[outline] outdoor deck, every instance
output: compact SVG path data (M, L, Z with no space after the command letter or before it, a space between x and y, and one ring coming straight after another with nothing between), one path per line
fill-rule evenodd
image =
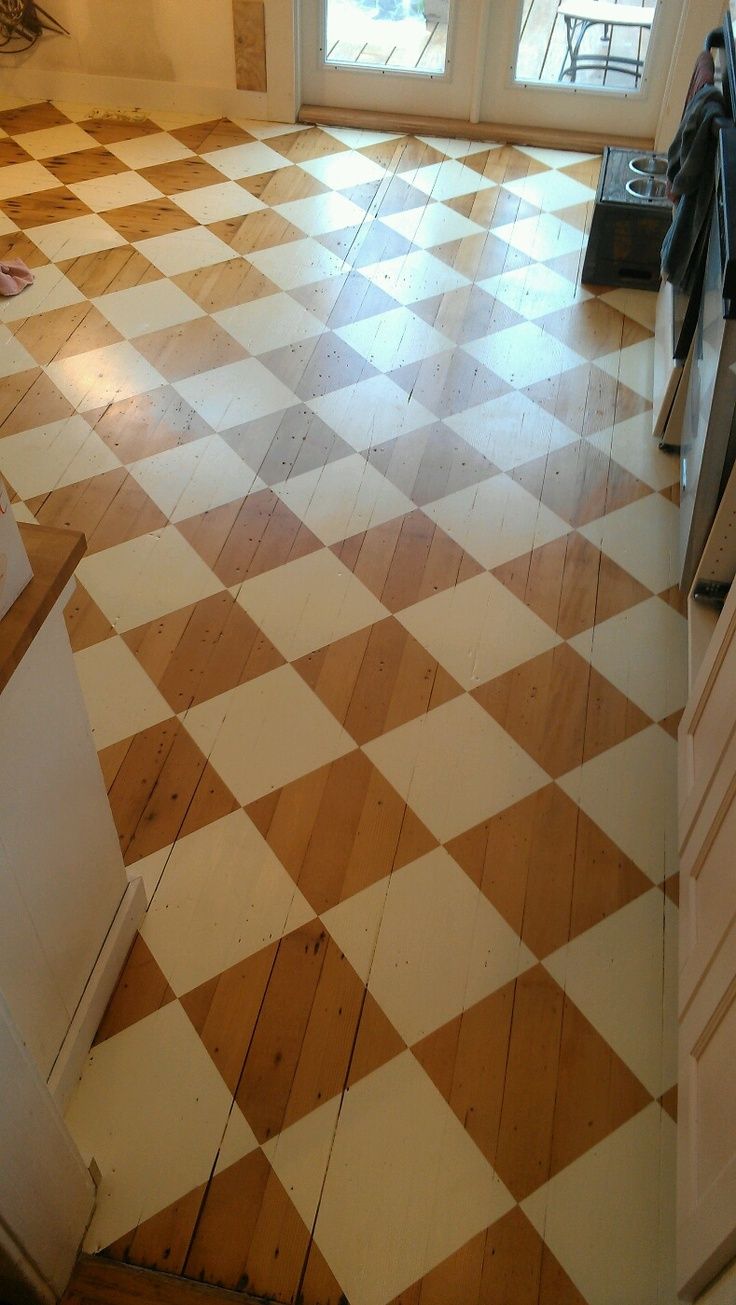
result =
M448 31L447 0L428 0L426 21L405 18L400 20L370 18L370 12L357 0L329 0L327 62L364 67L378 67L436 75L444 70ZM524 0L516 73L518 80L525 82L559 83L566 55L565 24L557 14L558 0ZM597 25L585 34L580 57L592 54L603 59L607 52L612 63L624 57L645 61L650 33L645 28L613 27L610 43L603 42L603 28ZM576 85L633 89L633 76L603 65L599 68L579 70ZM642 5L651 4L653 0L641 0ZM637 5L640 0L626 0Z

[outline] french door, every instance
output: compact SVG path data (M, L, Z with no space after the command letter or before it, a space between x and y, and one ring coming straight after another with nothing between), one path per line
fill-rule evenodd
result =
M622 0L620 23L598 22L595 0L300 0L301 103L339 108L425 115L467 122L479 121L644 138L654 137L685 0Z

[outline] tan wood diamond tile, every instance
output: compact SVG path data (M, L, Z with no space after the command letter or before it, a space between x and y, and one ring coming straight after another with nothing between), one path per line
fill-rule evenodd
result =
M310 1240L310 1234L262 1152L257 1150L216 1175L210 1184L184 1270L187 1276L229 1288L288 1301L300 1279Z
M547 1246L520 1209L516 1207L393 1300L389 1305L447 1305L451 1301L477 1301L482 1305L564 1305L588 1305L585 1300Z
M242 179L239 184L252 195L271 206L329 193L329 189L323 183L297 166Z
M65 621L73 652L80 651L110 637L115 633L113 627L100 609L94 602L79 581L77 581L74 594L65 608Z
M0 128L4 129L10 135L19 135L25 133L68 124L69 120L63 112L50 102L44 101L36 103L21 105L17 107L0 111Z
M268 488L251 495L241 502L226 505L179 523L178 528L224 585L229 587L322 547L321 543L294 513Z
M97 1031L93 1046L98 1044L174 1000L175 996L164 975L143 939L137 935Z
M33 315L17 324L14 336L31 354L40 365L45 366L53 360L59 360L118 342L122 337L92 304L85 302Z
M135 337L135 348L169 381L175 381L246 358L249 354L208 315L197 319L145 335Z
M345 151L347 147L319 127L313 127L303 131L269 138L269 146L296 164L309 160L323 157Z
M176 714L282 665L284 659L228 592L222 592L125 633L125 641Z
M127 471L121 467L55 490L28 501L38 523L83 531L87 540L87 556L145 534L162 529L168 520Z
M626 344L633 344L650 337L650 332L625 318L621 314L599 299L595 298L575 304L538 319L540 326L583 357L592 360L624 347L623 336L627 333Z
M0 211L23 229L33 228L89 214L88 206L63 185L44 191L38 191L29 195L21 195L2 200L0 204Z
M29 268L34 269L49 264L49 258L21 231L8 233L0 238L0 261L7 261L20 258Z
M202 158L187 158L180 160L140 169L139 175L165 195L171 195L207 186L222 183L223 175ZM158 226L157 233L167 229Z
M279 950L279 943L275 941L254 954L203 983L182 996L181 1003L218 1070L233 1095L236 1091Z
M182 1273L199 1212L207 1189L207 1184L203 1183L135 1227L106 1247L103 1253L106 1258L150 1269L158 1269L170 1273Z
M586 540L582 535L571 533L494 569L493 574L539 616L558 631L563 638L569 638L617 614L650 597L650 591Z
M388 618L315 651L293 663L295 668L356 741L361 744L414 718L460 694L463 690L423 647L393 618Z
M344 1305L346 1298L340 1286L316 1243L312 1241L309 1250L307 1262L305 1266L301 1285L304 1301L313 1301L324 1302L324 1305Z
M0 168L14 164L30 161L31 157L18 143L11 138L0 139Z
M353 449L308 407L299 405L246 424L223 433L221 437L268 486L280 483L289 477L303 474L353 453Z
M172 130L170 134L188 148L200 154L215 150L252 142L255 138L244 129L226 118L219 118L214 120L200 122Z
M287 388L304 400L312 399L359 382L377 374L376 369L359 354L332 332L326 332L319 337L296 343L261 355L260 360Z
M419 507L474 484L496 473L498 469L476 449L442 423L436 423L366 450L364 454L366 461L412 499Z
M213 313L272 294L278 293L278 287L256 268L244 260L231 259L224 263L177 275L171 280L208 313Z
M4 379L0 399L0 438L70 417L74 410L72 406L51 381L39 368L12 375Z
M336 554L390 611L397 611L481 573L482 567L420 511L416 510L340 542L332 547Z
M105 176L114 175L128 171L127 165L102 146L95 148L78 151L49 158L44 160L44 166L65 186Z
M414 306L413 311L440 332L459 344L475 340L500 330L506 329L524 320L520 315L478 286L474 284L448 293L444 296L424 301ZM464 266L458 269L469 275Z
M148 283L160 279L161 274L142 254L125 245L117 248L87 255L71 260L65 260L57 264L68 278L79 290L90 298Z
M589 435L610 427L614 421L622 422L651 408L651 403L593 365L576 368L526 388L524 393L573 430L582 435Z
M436 841L390 785L361 752L355 751L248 805L248 814L316 912L325 911L385 877L394 869L409 863L436 846Z
M126 118L123 114L116 116L113 112L84 120L78 124L86 133L92 136L100 143L106 145L157 133L161 130L152 120L144 118Z
M549 785L448 842L447 849L529 947L541 959L649 890L651 882L626 855L554 785Z
M171 386L164 386L105 407L87 412L85 417L108 447L126 464L210 435L211 428Z
M270 249L284 244L303 239L303 233L278 213L267 208L249 214L242 218L238 217L211 224L208 229L232 248L235 254L247 256L258 250Z
M339 276L305 286L290 291L290 295L333 330L396 308L398 303L356 271L344 277Z
M120 745L113 745L99 755L105 769L105 752L112 752L114 770L108 794L126 865L130 865L153 852L235 810L238 804L179 721L171 719L144 731Z
M182 1000L209 1050L224 1041L223 1033L236 1021L244 1060L228 1080L234 1098L261 1144L344 1091L358 1024L366 999L377 1018L382 1018L351 965L318 919L283 937L275 949L269 948L257 971L251 966L252 985L245 986L241 977L231 971L221 976L212 992L218 1006L204 1005L207 1017L200 1029L199 1021L205 999L196 991ZM388 1060L405 1048L395 1032L391 1044L384 1043L383 1052ZM377 1060L365 1068L370 1073L385 1061ZM373 1042L374 1056L379 1048L379 1040ZM382 1026L392 1031L383 1015Z
M659 1099L660 1103L676 1124L677 1121L678 1091L676 1084Z
M437 355L422 362L405 366L389 373L393 380L438 417L446 417L470 407L479 405L508 392L510 387L503 380L477 360L460 350Z
M104 216L106 222L130 242L143 240L153 236L159 236L189 229L197 226L196 221L170 199L153 199L142 203L106 210Z
M427 1037L413 1052L508 1188L519 1201L644 1108L652 1097L540 964Z
M578 527L650 494L651 489L593 445L581 440L514 469L510 473L515 480L553 511Z

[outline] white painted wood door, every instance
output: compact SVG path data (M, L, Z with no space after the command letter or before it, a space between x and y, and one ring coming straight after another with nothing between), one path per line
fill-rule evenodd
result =
M679 1011L678 1207L678 1286L685 1299L692 1300L736 1254L736 692L736 584L730 593L694 683L679 733L680 874L681 900Z
M301 102L331 107L426 115L454 119L547 128L654 139L684 16L696 12L695 27L702 27L701 41L713 24L714 12L722 11L724 0L648 0L656 9L645 70L639 85L599 90L563 82L542 85L516 78L519 36L531 0L450 0L447 70L440 76L422 76L373 67L342 67L329 64L325 17L327 0L304 0L298 5ZM684 85L672 89L679 106L690 76L683 73ZM553 5L549 18L560 24Z

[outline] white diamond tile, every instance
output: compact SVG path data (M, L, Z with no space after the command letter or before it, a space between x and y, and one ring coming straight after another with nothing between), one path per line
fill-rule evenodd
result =
M449 495L425 507L424 511L488 570L570 532L570 525L548 509L507 475L502 474Z
M542 213L510 224L506 224L493 228L494 235L533 259L541 262L580 250L586 238L583 232L551 214Z
M433 296L444 294L469 284L468 278L452 269L431 254L417 250L408 255L380 262L361 269L362 275L368 278L383 291L405 306Z
M659 883L677 869L676 742L659 726L653 725L559 778L557 783L654 882Z
M70 123L48 128L22 133L15 136L16 141L33 159L43 159L58 155L63 155L97 147L97 142L95 138L75 124Z
M577 367L586 360L531 321L525 322L463 345L466 351L516 389L522 389Z
M247 421L254 420L298 403L297 397L255 358L248 358L177 381L173 388L217 431L223 431Z
M203 309L177 286L165 277L156 281L109 293L92 299L93 303L123 336L130 338L175 326L205 315Z
M688 695L687 654L687 621L668 604L658 598L651 598L628 609L569 640L572 647L591 662L593 666L653 719L658 722L684 706Z
M289 479L272 487L275 492L325 544L331 544L414 509L413 503L356 453L328 465Z
M283 655L291 661L382 619L389 614L387 610L334 554L325 548L245 581L238 593L237 600Z
M287 202L274 206L276 211L289 222L310 236L315 236L362 224L366 219L366 210L339 193L329 192L325 194Z
M511 391L495 399L445 418L447 425L504 472L577 441L578 435L519 391Z
M421 601L395 614L405 627L465 689L469 690L551 649L560 642L559 636L492 575L484 573Z
M359 1305L384 1305L511 1208L514 1201L413 1056L407 1051L354 1086L345 1096L336 1125L332 1103L307 1116L265 1146L265 1153L305 1223L311 1227L318 1207L314 1238L349 1299ZM327 1172L321 1197L319 1180L327 1163Z
M677 941L678 911L666 895L655 888L617 911L546 958L543 963L565 992L655 1098L667 1091L677 1081Z
M0 440L0 470L8 479L22 498L29 498L119 468L120 464L115 455L79 414L8 436Z
M193 152L166 131L139 136L106 145L107 150L132 169L142 169L193 157Z
M117 630L126 631L221 591L223 586L173 525L83 558L77 572L81 583Z
M98 214L89 214L27 229L26 234L50 260L60 261L73 259L125 245L125 239Z
M384 169L368 157L352 150L348 150L301 163L302 169L324 184L337 191L349 189L371 182L384 180Z
M148 238L133 243L135 248L167 277L228 261L236 256L232 249L205 227L198 227Z
M140 932L174 991L181 995L250 956L312 918L314 914L293 881L243 810L238 810L176 841Z
M228 308L212 314L216 321L245 348L252 354L256 356L323 334L324 326L323 322L286 293L281 292Z
M676 506L659 494L652 494L580 528L580 533L653 592L660 593L678 582L680 574L679 535L679 512Z
M81 411L102 407L151 390L165 383L164 379L148 361L127 340L50 363L46 370L51 379L65 397Z
M241 498L264 486L256 475L217 434L193 441L129 464L128 470L149 496L173 523Z
M243 187L232 181L189 190L170 197L185 212L202 224L207 224L226 220L265 209L265 204Z
M522 1203L521 1207L589 1305L675 1305L675 1163L676 1129L672 1119L654 1103L588 1151Z
M368 743L363 750L435 835L444 842L542 787L549 777L472 698L464 695Z
M323 922L408 1045L415 1043L514 978L535 963L534 956L444 848L438 848L327 912ZM364 972L366 932L374 943L368 971Z
M442 162L399 171L404 180L427 195L434 201L444 201L496 187L496 183L478 173L456 160L446 160Z
M94 212L98 213L125 206L143 203L161 198L161 192L132 169L115 174L102 176L71 184L67 187Z
M356 450L363 450L435 422L434 415L414 398L385 375L379 375L309 401L309 406L329 426Z
M216 169L231 180L236 180L258 175L291 166L290 161L267 145L259 141L255 141L248 143L229 147L205 153L201 156Z
M239 802L244 805L354 750L355 743L290 665L285 665L189 710L183 719L186 728Z
M34 283L25 289L18 295L0 301L0 322L15 321L82 302L84 297L74 284L52 263L34 270Z
M484 228L440 202L432 202L421 207L402 211L382 218L383 223L405 237L415 245L423 249L475 235L482 234Z
M678 482L680 477L679 449L675 454L662 452L652 434L652 412L648 411L587 437L588 442L599 448L632 474L654 489L663 489Z
M116 637L101 641L75 654L75 663L82 689L97 751L171 717L171 709L122 639Z
M407 308L398 308L339 328L335 332L372 365L385 372L419 361L453 347L451 340L430 326Z
M231 1109L231 1095L197 1033L178 1002L172 1002L92 1049L66 1114L66 1124L83 1155L94 1156L102 1175L95 1212L83 1245L88 1252L96 1252L208 1179Z
M247 258L260 271L282 289L289 290L340 275L344 269L343 261L313 238L309 237L302 240L290 242L284 245L250 253Z
M553 170L549 170L504 183L504 188L524 201L546 212L551 212L587 202L595 198L595 191L564 173Z
M576 285L543 264L534 263L489 278L478 283L481 288L527 319L532 320L590 299L592 295L582 287Z

